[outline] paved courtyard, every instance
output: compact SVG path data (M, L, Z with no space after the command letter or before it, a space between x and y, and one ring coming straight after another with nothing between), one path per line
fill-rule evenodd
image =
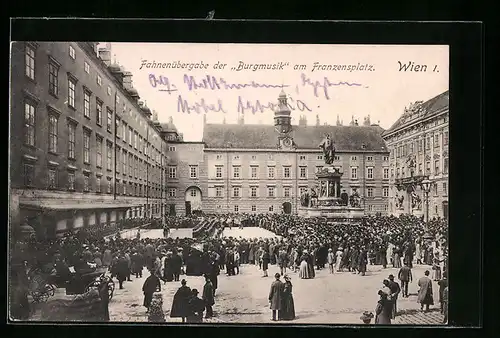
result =
M397 275L397 269L390 268L384 269L380 266L369 266L366 277L346 272L331 274L325 269L318 271L315 280L300 280L297 273L288 272L291 277L297 318L292 323L339 324L362 324L359 318L364 311L374 311L378 299L377 292L382 286L382 280L390 274ZM257 265L242 265L239 275L229 277L222 273L219 277L219 282L214 309L215 317L209 322L258 323L275 323L270 321L271 315L267 299L273 274L279 271L278 267L270 266L269 277L264 278ZM110 321L129 322L147 321L146 310L143 306L142 284L149 273L145 273L143 278L134 279L130 282L124 282L124 290L117 289L110 303ZM414 281L410 285L410 297L406 299L400 298L398 302L398 308L401 313L393 323L398 324L440 324L443 318L439 311L424 313L420 312L419 305L416 301L417 281L430 266L417 266L413 269ZM180 287L180 282L170 282L162 285L162 291L167 322L180 322L169 317L174 292ZM265 237L258 234L258 228L246 228L242 230L234 228L225 232L226 236L241 237ZM181 276L186 279L190 288L197 288L201 292L204 282L203 277ZM435 308L438 308L438 285L434 283ZM141 236L147 234L141 232Z

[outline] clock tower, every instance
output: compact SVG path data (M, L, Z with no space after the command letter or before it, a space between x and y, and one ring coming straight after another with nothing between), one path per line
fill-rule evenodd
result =
M278 133L278 149L289 150L294 149L294 144L293 140L291 136L292 129L291 120L291 112L289 107L287 103L287 98L286 93L282 90L278 98L278 104L275 108L274 113L274 122L275 128Z

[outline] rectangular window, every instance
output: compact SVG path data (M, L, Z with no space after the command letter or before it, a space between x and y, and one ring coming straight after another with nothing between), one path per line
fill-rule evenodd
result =
M301 187L299 188L300 196L301 196L307 192L307 187Z
M233 187L233 197L240 197L240 187Z
M57 153L58 145L58 118L54 115L50 115L49 118L49 146L48 151L53 153Z
M90 131L89 131L85 129L83 131L83 149L84 159L84 163L89 164L90 162Z
M109 97L111 94L111 88L109 85L107 88L107 93Z
M318 155L317 158L317 160L323 160L323 155Z
M197 166L190 166L190 178L195 179L196 179L198 175L197 174Z
M258 167L254 166L252 166L251 169L251 178L253 179L257 179L258 177Z
M389 195L389 188L387 187L383 187L383 197L388 197Z
M426 139L426 150L430 150L431 146L431 138L429 135Z
M75 159L75 146L76 130L76 126L75 124L70 122L69 124L68 122L68 158L73 159Z
M107 131L111 133L112 131L113 111L108 108L107 109Z
M101 126L102 124L102 118L103 102L96 98L96 121L97 125Z
M418 168L420 176L421 175L423 174L422 165L422 163L419 163Z
M25 102L24 126L24 143L27 145L31 146L35 146L35 105L29 102Z
M449 159L448 158L444 158L443 161L443 172L444 174L448 174Z
M423 140L421 139L417 141L418 145L418 151L420 154L423 150Z
M125 143L126 141L126 137L127 125L125 121L122 121L122 138Z
M367 190L367 196L369 197L373 197L373 189L374 191L373 187L368 187Z
M116 115L115 117L115 133L117 138L121 138L121 129L120 131L121 122L120 117L119 119Z
M444 146L448 145L449 140L448 139L449 135L448 137L448 131L447 131L443 133L443 145L446 145Z
M240 178L240 167L238 166L233 166L233 178L237 178L236 179Z
M88 174L84 174L84 186L83 188L84 192L89 192L90 190L90 175Z
M352 156L351 159L351 161L357 161L357 156Z
M170 188L169 187L168 192L169 197L176 197L176 188Z
M357 167L351 167L351 179L357 179Z
M384 211L388 211L389 207L387 204L384 204L383 209Z
M112 170L112 145L111 143L107 143L107 170L110 171Z
M284 167L283 170L283 174L284 178L290 178L291 176L291 168L289 167Z
M436 182L435 184L434 182L433 187L434 196L438 196L438 186Z
M252 205L251 207L251 211L254 212L256 212L257 208L256 209L256 205Z
M72 79L68 79L68 105L73 108L75 108L75 92L76 84L74 80Z
M367 179L373 179L373 168L367 168Z
M68 190L73 191L75 190L75 173L73 172L68 172Z
M275 175L275 167L268 167L268 178L270 179L274 179Z
M221 187L216 187L216 197L223 197L223 188Z
M25 54L25 75L29 78L33 80L35 80L35 50L32 46L28 45L26 45Z
M175 152L176 151L176 147L174 146L169 146L168 151Z
M107 181L107 193L110 194L111 194L112 190L112 182L110 178L108 178Z
M90 72L90 67L89 62L88 64L85 60L84 65L84 70L88 75Z
M271 206L270 205L268 209L269 211L270 212L274 212L274 206L272 205Z
M102 166L102 153L103 141L101 137L97 136L96 139L96 167L101 168Z
M431 164L429 160L427 163L426 161L426 171L427 175L430 175L431 171Z
M385 162L389 161L389 156L384 156L383 159L384 163Z
M290 187L284 187L284 197L290 197Z
M236 205L234 207L234 212L239 212L239 207L240 206Z
M300 178L307 178L307 167L300 167Z
M102 79L100 75L98 74L97 73L97 78L96 80L98 85L101 86L102 84Z
M396 178L399 178L400 174L400 168L397 168Z
M90 118L90 97L91 95L89 91L84 89L84 117L89 118Z
M168 177L172 179L178 178L177 177L177 172L176 167L170 166L168 169L168 175L169 175Z
M24 164L23 170L24 178L24 183L25 187L32 187L34 183L34 166L31 164Z
M70 58L74 60L76 57L75 49L71 46L69 46L69 54Z
M134 148L137 149L137 145L138 133L136 132L135 131L133 136L134 138L133 140Z
M273 160L274 158L273 154L269 154L268 156L268 160Z
M58 81L59 65L57 64L53 61L49 61L49 94L51 94L57 97L58 95Z
M123 150L122 153L122 172L125 176L127 173L127 164L128 156L126 150Z
M48 172L48 189L56 189L57 187L57 173L56 169L49 169Z
M95 191L99 193L101 192L101 179L100 177L96 177L95 181L96 187L95 186Z
M435 135L434 133L434 147L439 147L439 140L440 136L437 132Z
M125 181L123 181L123 195L126 195L127 193L127 182Z
M251 197L257 197L257 187L252 187L250 188L251 192Z
M268 197L275 197L275 187L268 187Z
M252 160L256 160L257 158L257 156L256 155L252 155Z
M389 179L389 168L383 168L383 179Z
M372 212L374 210L374 206L372 205L368 205L368 210Z
M447 188L447 182L443 182L442 184L443 194L445 197L448 193Z
M434 174L437 175L440 173L440 160L435 160L435 170Z
M306 155L300 155L299 158L301 160L306 160Z
M391 175L390 173L392 179L394 176L394 169L391 169Z
M371 162L372 160L373 162L373 156L367 156L367 161Z
M222 167L218 166L220 167L216 167L216 178L222 178Z
M238 155L234 155L233 159L235 160L239 160L240 158L240 156Z

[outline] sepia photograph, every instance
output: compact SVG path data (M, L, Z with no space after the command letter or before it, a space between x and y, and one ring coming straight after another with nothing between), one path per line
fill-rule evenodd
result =
M11 322L52 322L218 324L227 323L281 325L310 324L374 325L448 325L449 83L449 45L278 44L12 41L10 48L8 313Z

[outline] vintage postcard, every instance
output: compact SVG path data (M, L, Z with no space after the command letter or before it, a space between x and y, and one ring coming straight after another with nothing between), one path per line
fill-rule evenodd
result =
M11 43L9 250L9 318L13 321L47 322L202 323L397 325L447 325L448 316L449 47L445 45L374 45L232 44L15 41Z

